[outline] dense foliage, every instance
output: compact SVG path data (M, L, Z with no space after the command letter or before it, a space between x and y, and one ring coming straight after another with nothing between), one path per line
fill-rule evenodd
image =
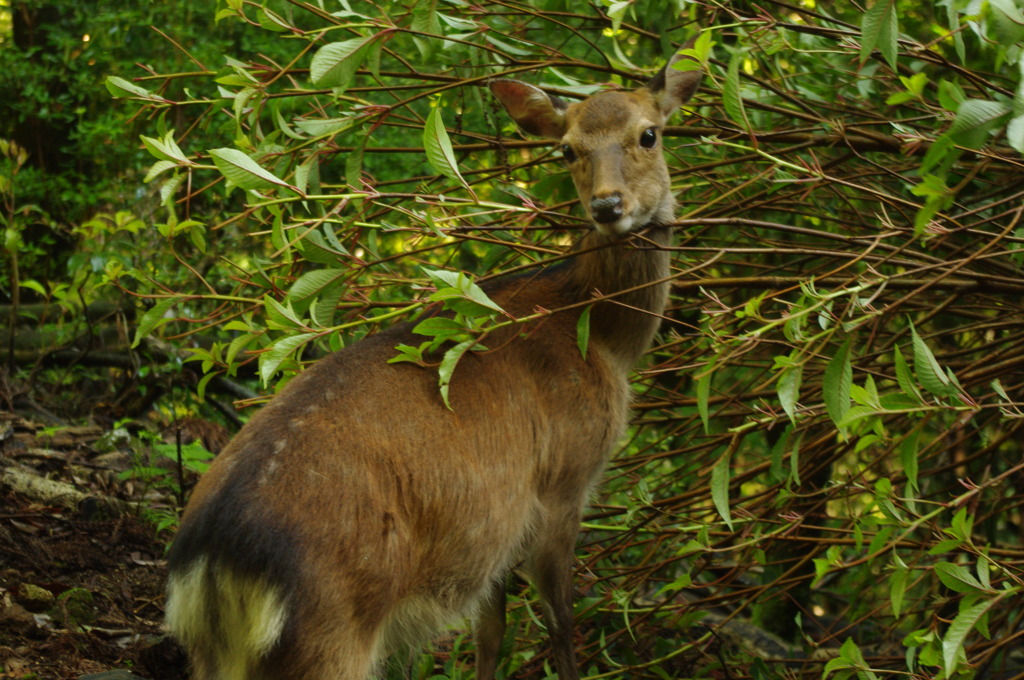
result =
M13 284L7 267L0 272L0 302L10 301L18 284L30 283L22 292L22 300L61 300L66 290L54 287L59 281L89 300L102 293L94 290L105 261L128 250L90 219L106 215L102 221L131 225L133 216L148 219L159 203L141 182L147 156L137 137L150 123L113 106L104 80L111 75L146 72L207 72L206 63L218 64L230 50L282 52L273 44L235 24L217 25L207 3L199 0L173 0L128 5L105 0L83 3L70 0L0 2L0 140L0 174L9 180L0 184L0 202L8 231L5 237L7 251L15 251L23 278ZM163 32L166 17L173 17L173 36ZM118 209L130 206L132 214L113 218ZM167 90L177 96L183 91L172 83ZM188 52L174 47L178 42L190 46Z
M307 361L421 309L437 289L457 298L475 295L458 270L479 278L545 266L585 227L553 145L521 136L481 86L496 75L524 78L566 98L643 81L693 34L707 73L702 92L666 134L679 208L673 298L658 345L635 381L636 423L597 498L578 555L581 669L590 677L1008 677L1022 672L1023 496L1024 348L1021 343L1024 171L1024 11L1019 0L946 0L940 3L690 2L492 3L226 2L216 8L216 28L261 36L201 68L107 78L122 117L150 121L142 140L152 159L144 182L159 189L161 208L153 217L126 212L82 225L111 242L131 232L134 245L98 257L109 285L153 302L136 328L136 344L156 335L183 344L208 381L252 366L268 388L288 379ZM542 676L546 657L529 593L513 610L506 674ZM451 341L507 318L468 314ZM413 677L432 677L441 661L427 655L413 664ZM462 678L466 657L458 644L443 673ZM177 41L183 53L199 49L201 41Z

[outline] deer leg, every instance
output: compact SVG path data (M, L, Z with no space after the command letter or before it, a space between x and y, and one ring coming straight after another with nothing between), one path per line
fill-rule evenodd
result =
M477 618L474 632L476 641L476 680L493 680L497 666L506 626L506 585L505 578L498 578L491 586L490 592L486 595L481 605Z
M548 625L556 671L560 680L578 680L579 676L574 647L573 598L573 553L579 522L575 515L560 527L550 527L539 541L532 556L529 571L542 600Z

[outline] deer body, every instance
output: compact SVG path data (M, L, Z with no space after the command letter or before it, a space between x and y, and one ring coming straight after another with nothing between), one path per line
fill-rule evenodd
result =
M527 316L539 307L557 311L528 332L512 326L487 337L488 352L466 353L456 368L449 389L452 411L439 399L436 371L406 363L388 364L398 343L416 344L409 324L396 326L320 360L295 379L241 430L196 487L171 552L166 625L188 651L197 680L367 679L384 656L402 644L419 641L466 616L476 617L477 677L493 678L504 631L504 582L509 570L521 564L542 595L560 679L578 678L572 642L572 558L581 512L629 416L628 374L652 340L667 298L669 222L673 203L661 147L636 146L645 129L656 127L695 90L697 73L665 70L652 86L633 93L608 92L569 106L522 82L498 81L491 86L524 130L563 140L575 183L596 228L581 241L574 256L540 274L493 281L484 290L512 316ZM577 347L576 327L582 305L597 292L616 297L593 305L587 359ZM638 186L634 180L645 173L654 178ZM629 232L643 228L644 238L630 239Z

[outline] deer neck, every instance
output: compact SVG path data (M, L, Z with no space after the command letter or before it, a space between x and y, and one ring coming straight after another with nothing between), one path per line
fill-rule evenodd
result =
M669 291L670 255L667 249L671 239L671 227L654 225L645 229L635 236L608 236L592 230L576 247L579 252L570 265L571 288L579 301L609 297L595 302L591 309L590 338L605 347L629 371L649 347L658 328L666 305Z

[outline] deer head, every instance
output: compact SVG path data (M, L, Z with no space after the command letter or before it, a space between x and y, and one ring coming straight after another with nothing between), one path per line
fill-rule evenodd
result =
M605 91L580 102L571 104L530 84L506 79L491 81L490 88L520 127L528 133L559 141L563 157L588 216L597 230L604 235L621 235L648 225L669 223L673 220L674 200L670 188L670 179L662 148L662 132L667 118L693 95L700 81L701 71L676 69L674 65L687 58L679 54L646 86L630 91Z

